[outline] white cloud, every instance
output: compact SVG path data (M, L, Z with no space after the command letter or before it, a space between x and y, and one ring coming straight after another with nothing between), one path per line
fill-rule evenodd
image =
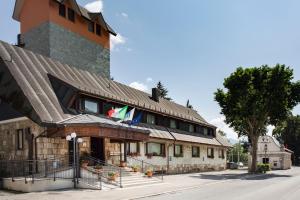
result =
M124 18L128 18L128 14L123 12L122 11L121 16L123 16Z
M103 12L103 4L102 0L97 0L86 4L84 7L89 11L93 13L99 12Z
M231 128L225 123L225 117L223 116L221 116L211 120L210 123L218 127L218 129L219 129L226 133L226 137L229 138L234 139L238 139L238 134Z
M138 82L135 81L135 82L130 83L129 86L136 89L146 92L148 91L148 88L145 84Z
M146 80L146 82L152 82L154 80L150 77L149 76Z
M110 46L111 50L115 50L115 48L117 45L121 45L126 43L126 38L122 36L122 35L118 33L117 36L112 36L110 39Z

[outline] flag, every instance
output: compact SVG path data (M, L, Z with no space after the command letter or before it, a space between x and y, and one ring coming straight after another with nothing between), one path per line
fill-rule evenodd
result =
M141 112L131 121L130 125L135 125L140 123L142 116L142 112Z
M118 118L123 120L125 117L126 111L127 113L128 106L124 106L126 107L120 108L112 109L108 111L108 116L114 118Z
M133 108L133 109L126 113L125 117L123 121L132 121L133 119L134 114L135 110L135 108Z

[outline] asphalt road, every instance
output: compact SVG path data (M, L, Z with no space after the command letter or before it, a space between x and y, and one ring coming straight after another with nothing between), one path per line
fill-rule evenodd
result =
M294 168L290 170L285 170L273 172L269 174L262 176L250 177L246 177L240 178L235 176L231 177L227 177L225 181L217 181L199 188L170 193L146 198L143 199L156 200L185 200L183 199L192 200L197 200L201 199L210 200L266 200L270 199L275 200L300 200L300 168ZM211 175L202 177L203 178L220 180L225 178L223 176L219 177L218 175Z

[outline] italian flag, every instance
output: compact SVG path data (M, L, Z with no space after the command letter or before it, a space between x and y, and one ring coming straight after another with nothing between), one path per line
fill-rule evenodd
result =
M125 117L128 107L129 106L124 106L126 107L120 108L112 109L108 111L108 116L112 118L116 118L121 119L123 120Z

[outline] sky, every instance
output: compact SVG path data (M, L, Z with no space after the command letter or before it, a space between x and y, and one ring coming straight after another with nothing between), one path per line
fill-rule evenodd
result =
M195 109L209 122L217 126L226 133L228 138L237 139L237 134L223 122L224 118L220 113L220 108L214 100L214 93L218 88L222 88L223 81L239 66L248 67L259 66L265 64L272 66L278 63L290 66L294 71L294 80L300 80L300 11L300 0L242 0L153 0L149 1L143 0L78 0L78 3L93 11L102 11L106 20L119 35L111 38L111 76L117 81L148 92L160 81L168 88L170 97L176 102L185 105L188 98ZM16 36L19 32L19 24L11 18L14 4L14 0L1 0L0 5L0 40L16 44ZM300 105L293 110L293 114L300 114Z

